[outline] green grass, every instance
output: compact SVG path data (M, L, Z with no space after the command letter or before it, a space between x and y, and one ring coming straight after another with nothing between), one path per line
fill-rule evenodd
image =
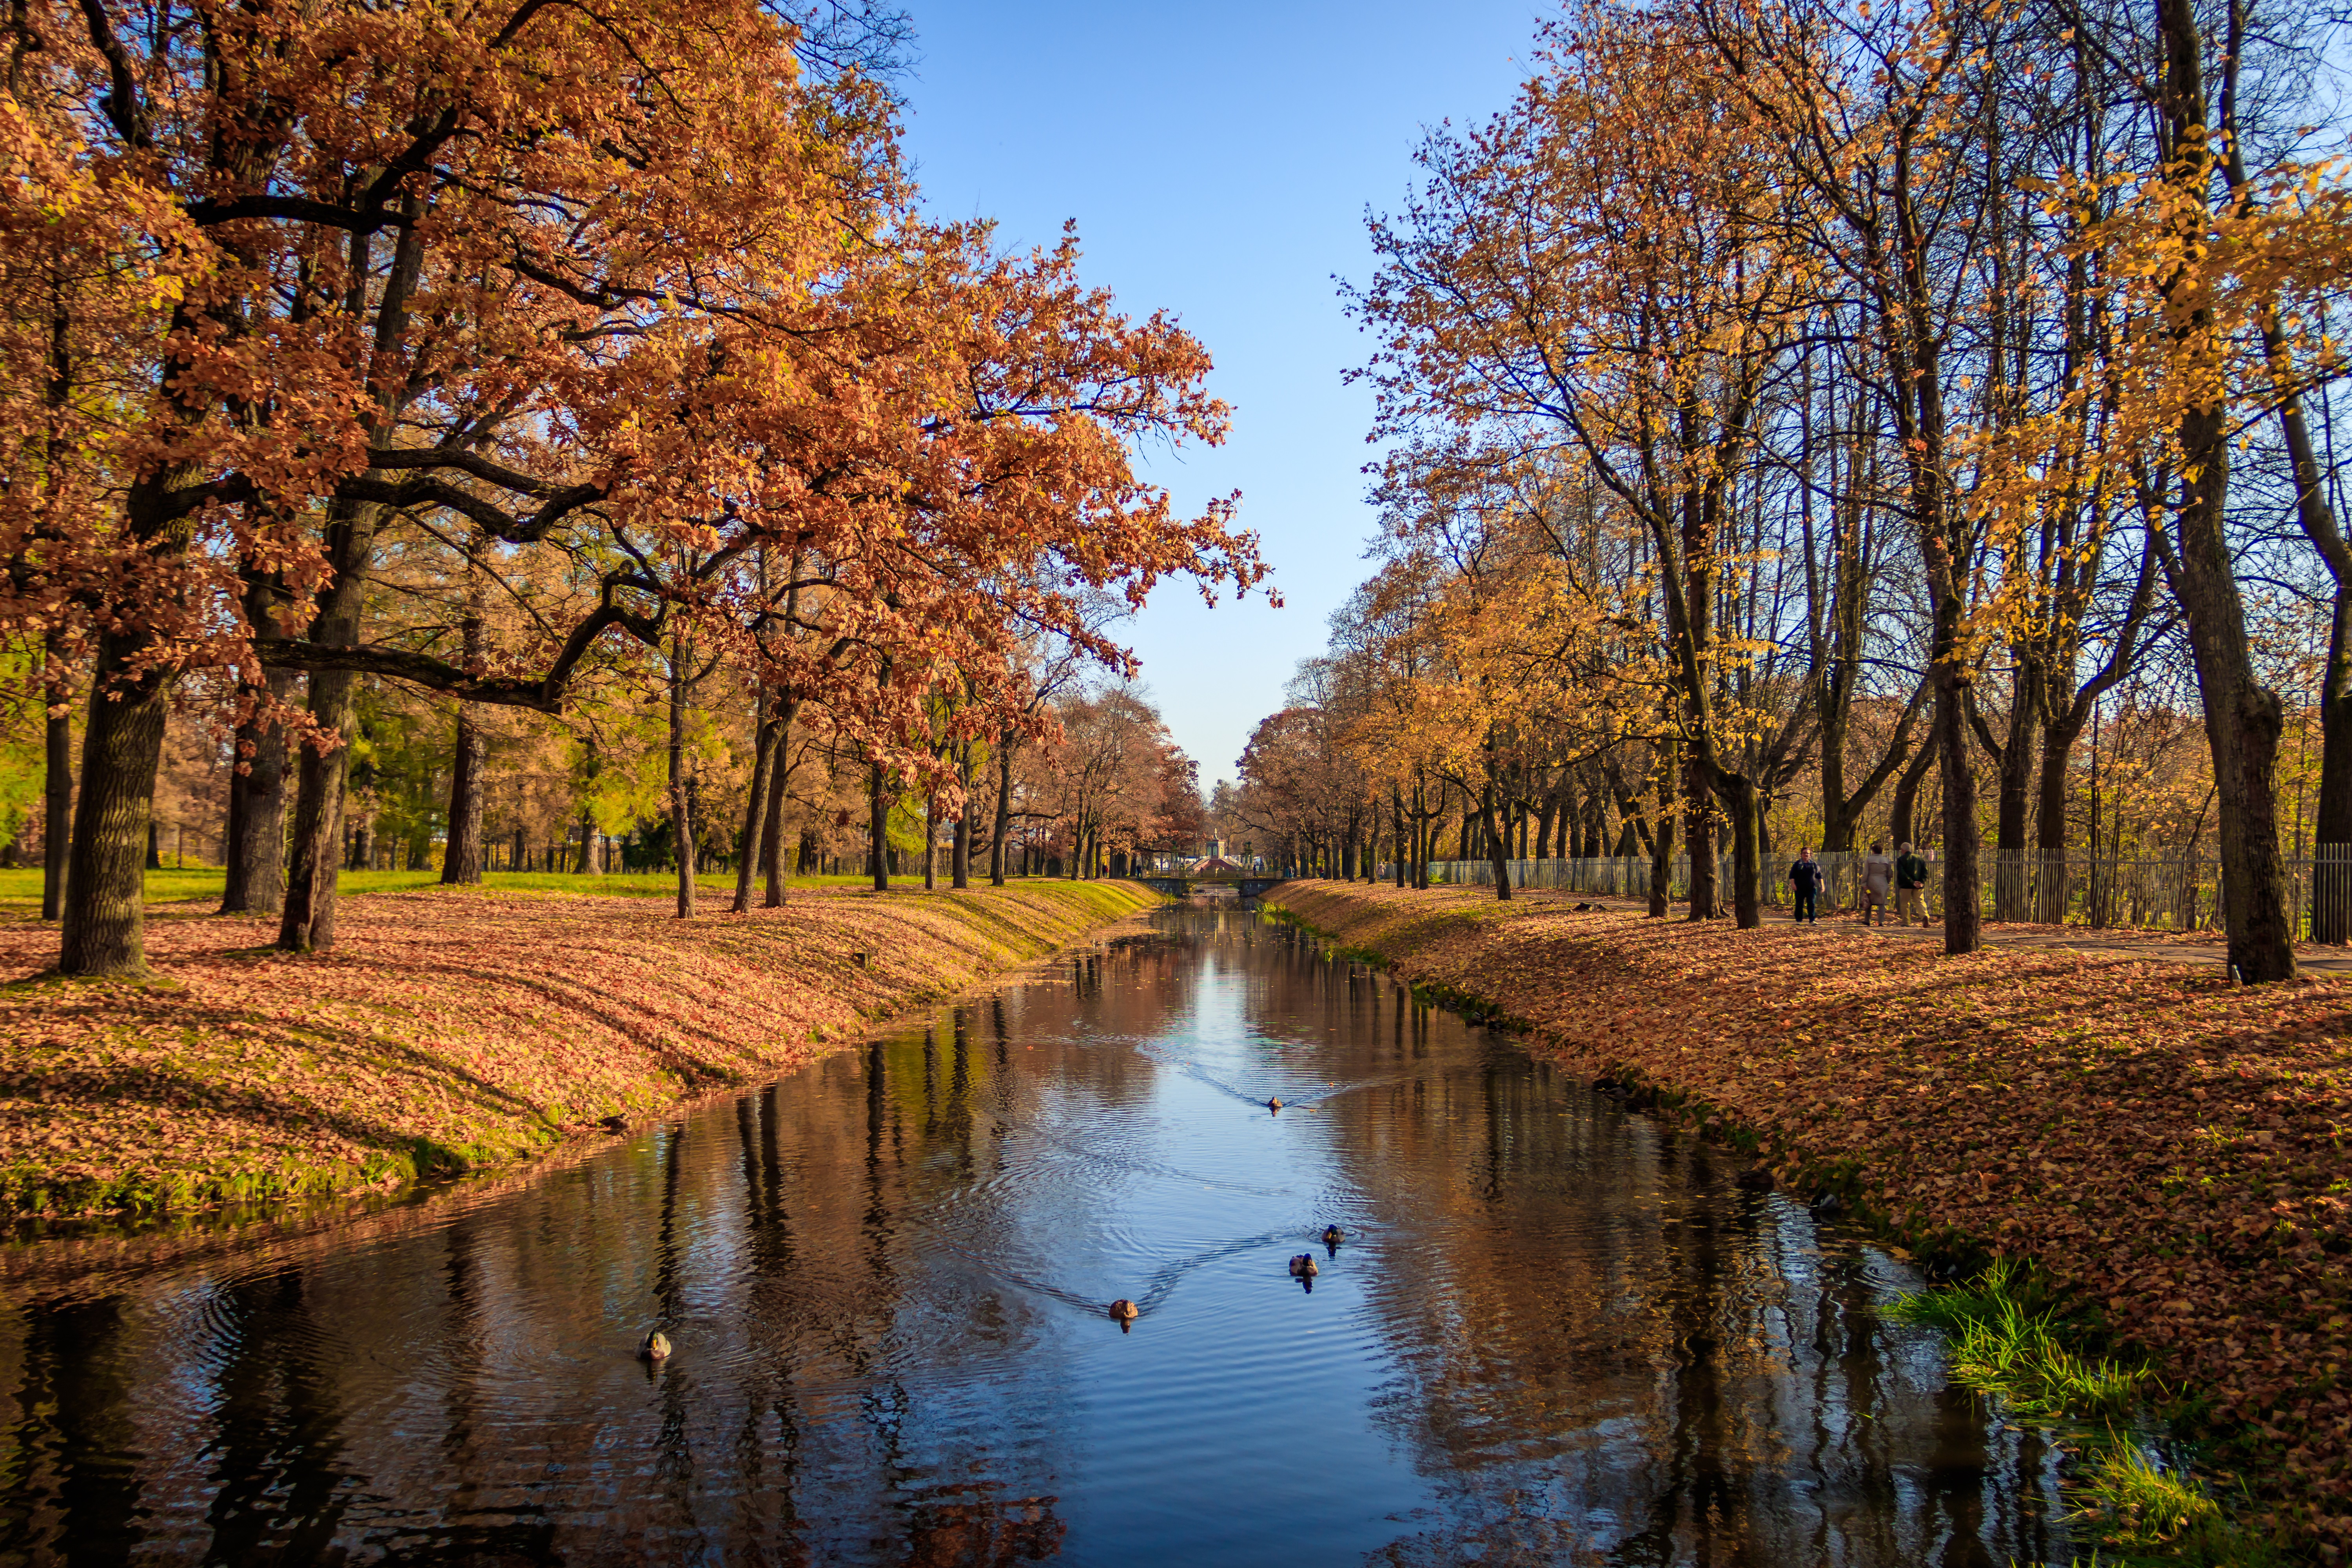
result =
M675 873L666 872L590 876L558 872L489 872L483 884L490 890L670 899L676 891ZM217 868L168 868L146 873L146 899L151 905L219 898L224 887L225 873ZM339 889L347 897L438 887L438 870L415 870L341 872ZM37 868L0 869L0 907L39 905L42 872ZM700 874L697 880L698 901L731 900L736 881L733 871ZM867 885L869 879L863 874L794 876L789 885L797 889ZM920 872L892 878L893 889L920 889ZM1015 886L1056 879L1015 878Z
M2080 1352L2066 1342L2070 1331L2023 1267L1998 1259L1971 1282L1906 1296L1885 1310L1889 1321L1938 1329L1951 1338L1949 1370L1953 1381L2000 1399L2008 1414L2032 1422L2074 1426L2067 1435L2077 1457L2068 1465L2063 1482L2075 1505L2072 1517L2105 1543L2102 1551L2074 1562L2074 1568L2126 1568L2158 1563L2210 1568L2266 1568L2285 1560L2230 1520L2220 1500L2178 1466L2168 1466L2144 1443L2117 1432L2144 1394L2164 1392L2147 1368Z
M2021 1269L1999 1260L1969 1286L1917 1293L1895 1303L1886 1313L1893 1321L1938 1328L1952 1337L1951 1376L1964 1385L2001 1397L2011 1410L2025 1419L2116 1418L2127 1415L2143 1390L2153 1383L2145 1369L2077 1352L2063 1343L2053 1311L2032 1310L2031 1285Z
M2076 1490L2084 1501L2074 1517L2094 1523L2107 1542L2127 1552L2161 1552L2177 1562L2195 1550L2208 1561L2230 1561L2200 1549L2227 1546L2221 1506L2201 1488L2175 1470L2167 1469L2147 1448L2128 1439L2120 1439L2094 1452L2076 1478Z

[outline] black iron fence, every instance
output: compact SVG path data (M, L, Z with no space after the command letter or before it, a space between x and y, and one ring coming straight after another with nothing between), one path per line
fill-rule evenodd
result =
M2219 930L2225 916L2219 858L2209 855L2122 857L2084 851L1986 850L1978 897L1985 918L2001 921L2195 931ZM2287 861L2289 897L2300 938L2337 942L2352 940L2352 845L2329 844ZM1643 900L1651 893L1652 862L1647 856L1507 860L1514 886ZM1856 853L1817 854L1828 878L1823 910L1853 910L1862 903L1864 855ZM1431 880L1452 885L1492 885L1495 867L1483 860L1432 862ZM1790 901L1787 856L1777 855L1766 862L1763 898L1769 907L1787 908ZM1667 896L1678 900L1688 897L1691 862L1680 855L1673 860ZM1721 856L1717 872L1719 895L1728 908L1734 885L1732 857ZM1941 913L1941 866L1931 862L1926 898L1930 913ZM1393 865L1380 868L1382 879L1393 879Z

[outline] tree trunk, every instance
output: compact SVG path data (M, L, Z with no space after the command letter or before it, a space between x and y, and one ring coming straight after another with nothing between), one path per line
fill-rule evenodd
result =
M998 742L998 788L994 813L991 853L991 881L993 886L1005 886L1007 878L1006 856L1011 814L1010 808L1013 756L1009 735L1000 735Z
M54 921L61 920L66 900L73 803L70 703L73 690L67 668L59 654L58 639L53 635L44 647L43 689L47 710L45 727L44 837L42 921Z
M692 919L696 912L696 847L685 746L685 734L692 651L681 629L673 635L668 689L667 777L673 841L677 870L676 913L678 919Z
M1967 729L1962 684L1966 673L1948 660L1937 667L1937 719L1942 791L1942 893L1946 952L1954 955L1974 952L1981 947L1980 879L1980 836L1976 815L1976 783Z
M142 633L106 632L99 639L84 739L81 785L75 807L60 937L59 972L70 975L141 977L146 971L143 951L143 857L151 843L152 798L165 729L170 677L153 669L125 679L129 660L150 646Z
M281 914L285 898L285 786L289 750L284 731L275 721L254 721L237 726L236 746L245 770L230 776L228 825L225 847L225 890L220 913ZM270 670L260 691L273 701L284 701L290 694L295 672Z
M1407 838L1401 787L1391 783L1391 816L1395 854L1393 879L1395 886L1401 890L1407 886L1408 866L1412 854Z
M791 745L799 699L788 689L778 695L774 724L773 753L765 799L761 836L762 907L776 908L784 905L791 868L783 861L783 814L793 766Z
M1495 786L1490 775L1478 798L1478 816L1495 879L1496 895L1498 900L1508 901L1512 896L1507 858L1507 846L1498 830L1495 808Z
M1671 874L1674 847L1677 780L1680 773L1675 743L1671 740L1661 742L1657 763L1657 818L1652 844L1651 869L1647 917L1661 920L1669 914Z
M1683 773L1684 836L1689 845L1690 887L1688 920L1696 921L1720 919L1721 910L1711 795L1701 778L1701 765L1696 758L1686 760Z
M225 888L220 913L280 914L285 901L285 786L288 761L287 742L281 724L259 711L262 704L279 705L289 698L298 674L292 670L265 669L260 682L246 687L245 695L256 703L257 711L237 725L234 740L238 769L230 775L228 821L224 847ZM247 621L257 636L278 636L283 628L278 586L266 576L249 584L246 605Z
M749 789L737 870L736 889L730 912L740 914L748 912L751 905L755 876L762 860L780 847L769 843L767 821L776 749L777 727L770 697L763 689L756 696L755 750L753 773Z
M2166 565L2185 615L2213 762L2229 961L2240 979L2250 984L2293 979L2296 971L2276 814L2275 763L2284 715L2279 697L2259 683L2252 663L2226 527L2230 435L2228 408L2217 398L2185 408L2176 428L2182 487L2176 520L2178 557ZM2158 0L2165 61L2161 100L2167 121L2170 179L2180 187L2183 236L2200 253L2206 243L2212 154L2202 73L2204 42L2192 0ZM2159 285L2169 305L2188 290L2189 308L2177 311L2171 329L2189 363L2200 363L2214 329L2210 308L2193 300L2203 281L2182 269Z
M1720 795L1731 821L1734 844L1733 902L1736 926L1754 930L1761 923L1761 875L1757 792L1753 782L1743 773L1728 773L1724 778Z
M974 809L971 742L967 741L962 743L958 759L960 780L962 786L961 802L955 823L951 858L951 886L958 890L969 889Z
M323 952L332 947L352 737L355 733L357 675L348 670L317 669L309 674L309 710L317 731L339 740L324 753L310 743L301 747L287 895L277 946L293 952ZM332 575L320 596L310 640L333 647L357 645L366 587L366 567L383 510L373 505L339 500L332 504L327 553Z
M476 705L460 700L457 708L446 853L440 881L445 885L478 885L482 879L485 846L482 841L487 740L478 721ZM462 626L463 661L468 670L480 670L484 655L484 632L478 569L469 566L467 613Z
M888 877L887 822L889 810L884 795L882 764L877 760L869 764L868 792L870 873L873 889L886 892L888 888Z
M926 790L924 818L924 886L927 892L936 891L936 873L937 844L936 840L937 800L936 787Z
M2321 686L2322 766L2315 831L2316 845L2352 846L2352 579L2339 579L2335 588L2330 646ZM2352 940L2352 860L2322 861L2315 855L2312 940L2339 944ZM2352 848L2339 848L2339 853L2352 856Z
M1929 768L1935 764L1940 754L1940 742L1931 724L1930 731L1905 768L1891 800L1890 816L1890 838L1895 845L1917 843L1915 825L1917 795Z

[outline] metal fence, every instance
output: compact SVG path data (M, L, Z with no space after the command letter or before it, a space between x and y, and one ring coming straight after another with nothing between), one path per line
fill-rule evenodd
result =
M2211 856L2120 858L2083 851L1986 850L1979 894L1982 914L1992 921L2191 931L2218 930L2224 917L2219 860ZM2327 942L2352 941L2352 845L2327 845L2287 861L2289 900L2299 937ZM1514 886L1645 900L1650 892L1652 864L1647 856L1507 860ZM1827 878L1822 910L1853 910L1862 902L1863 854L1818 853ZM1432 883L1486 886L1495 879L1491 861L1433 861ZM1765 862L1762 895L1768 908L1790 905L1789 856L1777 854ZM1668 898L1687 899L1690 877L1689 858L1678 855L1672 862ZM1717 861L1717 892L1727 909L1732 900L1734 866L1727 853ZM1926 895L1930 911L1941 914L1941 867L1932 862ZM1393 863L1379 868L1382 880L1393 879Z

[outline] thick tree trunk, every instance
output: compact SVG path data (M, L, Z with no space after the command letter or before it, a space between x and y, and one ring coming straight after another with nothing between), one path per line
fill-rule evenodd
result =
M80 787L75 807L60 937L59 972L70 975L137 977L143 974L143 859L152 837L152 798L165 729L170 678L154 670L126 679L130 659L148 647L144 635L107 632L99 638L84 742Z
M1491 777L1486 783L1478 802L1479 817L1495 880L1496 895L1498 900L1507 901L1514 895L1510 883L1507 845L1498 830L1495 808L1495 786Z
M784 861L783 816L793 766L791 748L799 700L788 689L779 695L774 721L773 752L764 802L761 834L762 907L782 907L785 900L791 868Z
M257 710L236 726L233 751L238 765L229 778L228 823L224 843L225 889L220 913L280 914L285 900L285 786L288 761L286 738L281 725L260 709L286 702L299 676L292 670L265 669L261 682L244 689ZM275 582L262 577L249 584L246 603L247 621L257 636L277 636L282 628L278 591Z
M1686 761L1683 772L1684 836L1688 845L1690 877L1688 920L1698 921L1722 918L1712 795L1703 780L1701 763L1694 757Z
M2226 527L2230 445L2229 410L2218 398L2185 409L2176 427L2183 489L2176 518L2177 558L2167 563L2176 597L2185 611L2214 770L2229 961L2238 978L2249 984L2293 979L2296 971L2276 812L2275 766L2284 710L2277 694L2261 685L2253 667ZM2167 121L2170 178L2180 188L2183 236L2197 248L2204 247L2213 153L2202 74L2205 42L2192 0L2158 0L2158 16L2165 58L2160 100ZM2159 285L2175 310L2171 329L2189 363L2200 361L2215 329L2210 309L2196 300L2203 281L2183 270Z
M1938 667L1936 721L1942 784L1942 894L1946 952L1954 955L1977 952L1981 946L1980 881L1980 836L1976 816L1977 794L1961 685L1964 673L1948 663Z
M274 722L251 721L238 725L235 745L247 771L230 775L228 825L225 852L225 891L220 913L279 914L285 900L285 805L288 749L284 731ZM273 701L285 701L291 693L294 672L268 671L265 691Z
M1677 783L1680 773L1675 743L1670 741L1661 742L1657 768L1657 818L1652 844L1651 873L1647 913L1649 918L1664 919L1669 913Z
M1754 929L1761 924L1761 872L1757 792L1754 784L1743 772L1724 773L1719 794L1731 822L1734 851L1733 896L1735 923L1742 929Z
M751 906L755 877L760 864L772 850L767 835L768 799L775 757L777 728L767 695L763 691L756 699L754 768L749 788L737 869L736 888L730 912L740 914L747 912Z
M52 921L61 920L66 901L73 802L70 703L73 688L54 637L44 648L43 689L48 713L45 721L44 842L42 921Z
M2244 628L2243 614L2221 518L2227 481L2228 433L2219 408L2194 412L2181 421L2181 446L2193 472L2178 520L2179 532L2177 593L2189 619L2189 637L2213 762L2229 960L2240 979L2249 984L2291 979L2296 972L2276 813L2275 766L2284 718L2280 699L2258 681Z
M288 887L277 945L292 952L325 951L332 947L352 737L355 733L357 674L347 670L320 669L309 673L309 710L317 730L340 741L323 753L309 743L301 747ZM356 646L374 533L383 510L371 504L337 501L332 505L326 551L333 574L320 597L310 640L331 647Z
M869 853L872 887L876 891L887 891L889 877L887 826L888 809L884 792L882 766L878 760L869 764L868 791L869 820Z

